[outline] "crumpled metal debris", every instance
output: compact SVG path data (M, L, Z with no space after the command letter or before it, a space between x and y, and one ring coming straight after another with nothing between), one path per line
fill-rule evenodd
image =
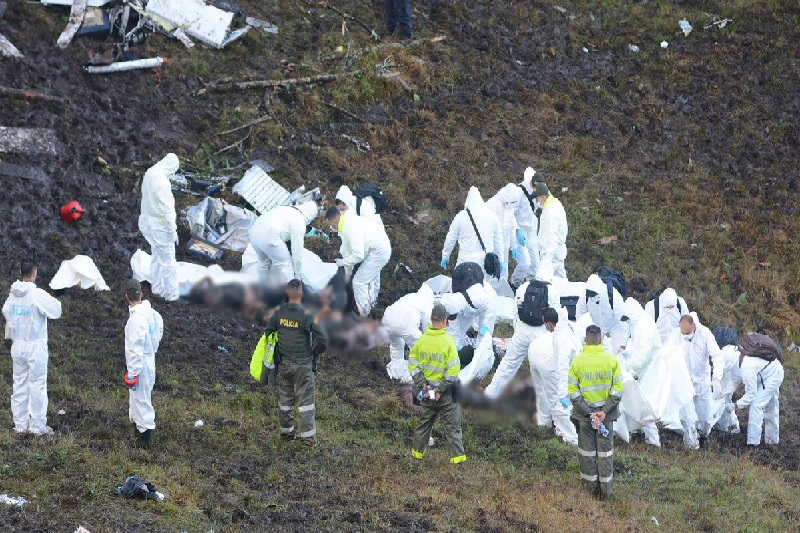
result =
M134 475L126 478L124 484L117 487L117 494L121 497L128 498L149 499L156 501L163 501L165 497L163 493L159 492L154 484L143 478Z
M28 503L28 500L21 496L17 497L12 497L5 494L0 494L0 503L21 507L26 503Z
M679 25L681 30L684 34L684 36L688 36L692 31L693 29L689 22L685 19L683 19L679 21Z

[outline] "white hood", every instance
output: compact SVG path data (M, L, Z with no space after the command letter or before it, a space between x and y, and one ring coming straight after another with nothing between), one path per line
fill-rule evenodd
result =
M635 299L630 297L625 300L623 307L623 314L629 318L634 326L638 323L640 319L644 312L644 310L640 303Z
M294 206L302 213L305 219L307 226L317 217L319 211L316 202L312 201L308 201Z
M498 193L494 196L504 204L511 203L515 204L519 199L518 185L512 183L508 183L498 191Z
M336 194L335 199L340 201L344 203L350 209L355 209L356 205L356 199L354 195L348 186L344 185L339 188Z
M470 210L477 209L485 206L485 204L478 189L472 185L469 190L466 199L465 204L465 208Z
M531 167L527 167L524 172L522 184L527 190L529 194L533 191L533 186L532 181L533 177L537 172Z
M10 292L13 296L20 297L25 296L27 293L36 288L35 283L26 281L17 280L11 285Z

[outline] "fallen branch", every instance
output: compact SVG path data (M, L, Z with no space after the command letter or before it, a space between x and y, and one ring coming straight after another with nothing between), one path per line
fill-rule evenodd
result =
M353 76L357 76L363 74L364 70L351 71L338 73L278 80L258 80L238 82L232 82L229 78L215 82L211 82L197 92L196 95L201 95L208 91L215 91L219 92L233 90L244 90L264 88L273 88L288 87L294 85L303 85L330 82L342 77Z
M321 1L317 5L330 9L338 14L346 20L350 20L362 26L370 35L375 41L380 41L380 38L376 31L361 20L343 11L342 10L326 1ZM307 0L302 0L303 3L311 7L315 5Z
M337 105L332 102L325 101L320 99L317 99L327 106L357 121L362 123L366 123L366 120L351 112Z
M3 86L0 86L0 96L4 96L20 98L30 100L41 100L51 102L58 102L62 103L65 101L60 98L47 95L39 92L21 89L16 89Z
M226 135L243 129L254 126L272 119L272 116L262 116L248 123L232 129L221 132L217 134L219 136Z

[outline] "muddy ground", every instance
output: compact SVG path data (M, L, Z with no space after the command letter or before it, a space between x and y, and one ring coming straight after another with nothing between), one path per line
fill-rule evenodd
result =
M79 37L63 52L54 46L68 11L11 0L0 29L27 57L21 61L0 58L0 85L38 90L63 99L59 104L0 98L0 125L54 128L63 146L57 157L2 153L0 161L24 168L25 177L2 175L4 221L0 233L0 294L14 281L20 256L36 257L41 285L46 285L62 261L82 253L93 258L113 292L68 291L61 295L66 314L51 329L52 367L69 386L69 394L50 400L76 414L53 424L62 435L88 426L108 429L95 445L108 452L128 429L122 407L98 411L80 397L86 388L101 393L115 389L122 366L122 329L127 314L119 290L130 274L129 258L137 248L148 249L137 228L139 198L136 187L145 168L171 150L179 155L186 170L242 175L249 158L266 157L276 168L275 177L290 189L301 184L319 185L332 195L340 184L369 178L382 184L392 203L385 219L395 252L386 272L402 261L415 270L412 275L386 276L380 308L436 273L446 226L472 183L488 197L507 180L518 180L528 164L550 177L566 206L573 227L567 269L578 279L605 263L625 271L634 296L643 301L664 284L674 285L709 324L766 330L787 344L800 339L797 196L799 12L791 2L743 3L728 28L703 30L703 11L693 6L642 4L565 5L566 14L543 2L413 2L418 37L447 36L442 44L380 50L351 61L334 50L336 45L371 46L355 23L343 39L340 17L318 5L280 1L240 2L247 13L276 22L283 30L278 38L252 33L223 51L188 50L165 38L152 35L138 52L141 56L168 55L173 62L165 69L92 77L81 70L86 57L101 44ZM155 390L160 399L224 398L242 385L247 358L257 335L250 324L183 303L154 300L168 328L158 359L167 376L188 373L191 387L179 379L164 379ZM205 523L242 528L375 528L349 500L324 483L299 483L281 494L301 507L257 513L205 510ZM379 63L390 55L409 84L405 88L370 75L325 85L280 91L195 94L206 83L223 77L280 79ZM365 386L390 399L393 393L378 357L331 364L328 398L367 410L352 399ZM753 455L754 461L778 470L798 469L797 378L788 371L782 404L782 447ZM256 489L276 486L246 474L258 464L250 458L233 456L198 470L222 483L229 475ZM45 504L40 512L0 509L0 516L19 530L64 529ZM425 530L440 528L410 503L407 513L382 517L382 529ZM274 117L234 148L213 156L239 137L217 134L267 113ZM381 2L339 1L339 5L380 29ZM535 530L536 524L483 515L474 523L482 528ZM65 225L56 214L62 202L77 198L87 212L77 224ZM743 455L744 435L715 438L711 448L721 454ZM685 38L677 33L677 21L686 11L695 17L695 33ZM343 132L369 141L373 150L364 155L340 136ZM414 227L406 217L426 208L434 222ZM321 104L321 100L336 102L364 119L362 123ZM617 233L620 242L601 248L595 239ZM127 530L131 525L109 518L103 528ZM725 16L725 1L703 8ZM224 265L236 269L238 258L231 253ZM408 438L389 425L375 429ZM665 437L665 448L680 448L677 440ZM179 204L195 203L198 197L178 197ZM790 354L789 370L796 370L796 354ZM9 429L10 416L5 409L0 418ZM180 246L178 260L191 260ZM236 423L221 415L220 425ZM284 461L295 464L295 450Z

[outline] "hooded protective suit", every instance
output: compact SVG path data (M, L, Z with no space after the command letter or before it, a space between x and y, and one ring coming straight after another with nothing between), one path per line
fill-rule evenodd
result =
M679 327L679 323L681 316L689 314L690 312L684 299L678 296L675 290L671 288L666 288L658 298L659 310L658 318L655 317L655 305L656 299L652 300L645 305L645 310L649 315L655 319L662 343L665 344L670 337Z
M387 236L383 229L369 219L357 216L349 211L341 214L338 231L342 241L340 252L343 258L343 264L346 272L349 276L356 265L360 265L352 278L352 285L357 308L362 317L368 315L377 300L380 288L380 271L388 262L391 256L391 245Z
M456 265L466 262L475 262L483 268L485 255L489 253L495 253L503 262L503 234L497 217L493 211L487 208L477 188L470 186L465 203L465 209L459 212L454 218L447 233L442 251L442 260L448 260L457 242L459 249ZM474 220L486 248L485 253L481 245L468 215L467 208Z
M13 341L11 352L13 364L13 390L11 400L11 409L16 432L30 431L36 434L42 434L51 431L47 425L47 407L48 403L47 388L48 349L47 320L61 318L61 303L31 281L15 281L11 287L9 296L2 309L6 322L5 337Z
M514 332L506 351L495 372L491 382L487 387L485 391L486 396L492 399L496 399L500 397L517 372L528 353L528 348L532 341L546 332L545 326L532 326L523 322L517 318L514 324ZM548 306L556 309L560 309L560 295L554 285L548 285ZM517 288L515 295L518 307L523 302L529 281Z
M389 336L389 348L391 360L386 366L390 379L398 379L405 383L411 383L412 379L408 369L408 362L405 358L405 353L404 349L407 344L411 350L430 322L430 316L434 303L434 294L429 285L423 283L418 292L405 295L396 302L386 308L382 322Z
M469 304L462 293L449 293L442 296L441 301L450 315L457 314L457 318L449 323L447 330L454 339L459 350L467 344L467 332L471 326L476 325L480 333L485 330L476 340L476 346L480 341L480 337L487 335L491 337L496 320L495 305L497 296L493 288L487 281L473 285L465 290L473 305Z
M145 300L136 305L129 307L129 318L125 327L125 354L128 378L132 380L136 375L138 380L135 390L129 389L129 419L136 424L137 429L140 433L155 428L155 414L152 404L151 397L156 378L155 358L163 333L163 320L159 313L152 308L149 301Z
M779 444L779 390L784 378L784 367L778 359L769 362L757 357L744 356L741 365L741 374L745 389L745 394L738 401L736 406L740 409L749 408L747 439L747 445L757 446L761 443L762 425L765 430L764 440L766 444Z
M519 229L525 237L525 245L519 247L519 254L517 260L517 265L510 280L517 287L527 279L532 279L538 271L539 263L538 230L539 221L534 212L533 184L532 180L535 174L535 170L529 166L525 171L523 181L518 186L520 196L515 214Z
M724 395L723 401L724 407L719 419L713 427L727 433L736 434L740 433L740 427L732 397L742 382L742 374L739 366L740 360L740 352L737 345L726 345L721 348L721 352L725 366L721 383Z
M508 275L507 269L509 258L509 251L520 249L516 232L523 222L530 224L529 220L518 220L518 209L520 201L528 203L518 185L512 183L508 183L486 202L486 206L494 212L500 223L503 240L501 250L498 254L505 267L501 278L507 279Z
M382 228L384 227L382 219L380 215L376 213L375 200L371 197L362 198L360 209L360 213L355 212L358 204L356 197L348 186L344 185L337 191L335 199L341 201L348 207L348 211L359 216L366 218L377 224Z
M259 217L250 229L250 241L259 258L259 270L263 278L282 285L295 278L302 279L303 273L302 266L302 258L305 251L304 246L304 236L306 232L306 228L316 217L318 213L318 206L313 200L294 206L280 206L272 209Z
M587 297L586 303L587 311L590 315L594 324L601 328L603 335L610 335L612 349L610 351L614 354L618 353L629 337L628 325L619 321L624 313L624 299L614 287L612 294L613 298L613 304L609 301L608 286L597 274L591 274L586 283L586 291L595 292L595 296Z
M538 236L539 258L539 269L552 270L555 276L567 279L564 263L567 254L566 240L568 233L568 226L565 209L559 200L550 195L542 206L539 222Z
M683 355L694 386L694 394L693 401L685 406L680 413L681 422L684 432L683 439L686 446L692 448L699 448L699 437L707 438L713 425L715 416L715 401L723 398L721 384L724 362L721 352L711 331L700 323L693 312L692 314L696 328L695 333L688 338L682 335L680 330L673 333L669 343L679 345Z
M175 205L169 177L177 172L179 165L177 155L170 153L146 171L142 183L141 213L138 222L139 228L151 247L152 264L151 269L151 285L153 293L169 301L177 300L179 296L177 265L175 254L175 244L178 240Z

